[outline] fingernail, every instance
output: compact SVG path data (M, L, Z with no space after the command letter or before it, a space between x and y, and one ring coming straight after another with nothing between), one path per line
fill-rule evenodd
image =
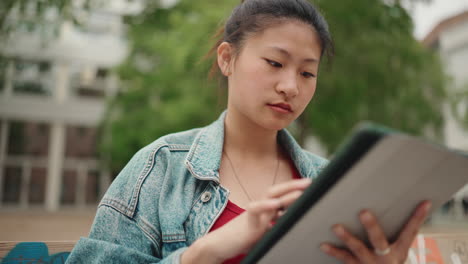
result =
M311 183L312 181L312 179L308 178L305 178L301 179L302 182L307 183Z
M334 231L336 235L341 236L343 236L345 233L344 229L341 225L337 225L333 228L333 232Z
M432 206L432 205L429 201L424 207L425 212L429 212Z
M368 222L372 221L372 216L369 211L364 211L361 215L361 219L366 222Z
M326 253L330 252L330 248L331 249L329 245L325 244L321 244L320 246L320 250L321 250Z

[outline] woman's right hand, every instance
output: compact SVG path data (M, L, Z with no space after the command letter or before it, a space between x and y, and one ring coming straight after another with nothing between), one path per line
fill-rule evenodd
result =
M301 179L299 180L293 180L272 186L268 191L268 195L263 199L251 202L247 207L246 211L223 226L199 239L191 246L187 250L182 256L182 263L221 263L226 260L249 251L253 246L273 225L273 224L284 212L303 192L311 183L311 179Z

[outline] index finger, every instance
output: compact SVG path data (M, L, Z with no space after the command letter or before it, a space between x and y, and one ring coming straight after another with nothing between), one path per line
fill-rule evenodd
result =
M298 190L303 190L309 186L311 184L312 180L308 178L302 178L304 179L294 180L274 185L268 191L268 197L271 198L277 198L282 196L290 192Z

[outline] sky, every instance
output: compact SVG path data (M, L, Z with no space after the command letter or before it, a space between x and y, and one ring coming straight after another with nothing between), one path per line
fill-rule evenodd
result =
M432 0L432 3L428 4L418 3L414 7L410 12L414 20L415 26L415 30L414 34L417 39L422 39L440 22L446 18L462 13L464 11L468 11L468 0Z

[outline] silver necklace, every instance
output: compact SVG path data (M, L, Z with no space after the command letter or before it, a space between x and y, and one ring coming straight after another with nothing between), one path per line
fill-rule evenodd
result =
M238 177L232 162L229 156L226 151L223 150L223 152L228 160L229 163L235 177L239 185L250 202L252 199ZM276 182L279 166L279 153L277 156L277 164L273 180L272 185L273 186Z

